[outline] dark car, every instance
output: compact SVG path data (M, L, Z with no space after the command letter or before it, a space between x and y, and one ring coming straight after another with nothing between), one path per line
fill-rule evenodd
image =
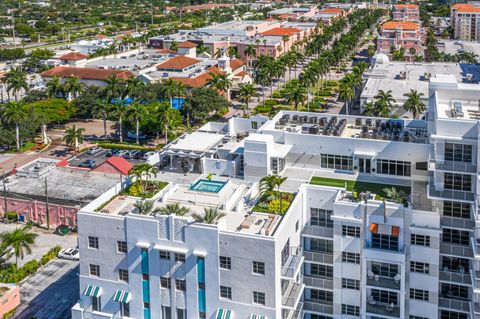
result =
M56 228L54 233L59 235L63 236L71 232L71 228L66 225L60 225L57 227Z
M107 157L115 156L115 155L120 151L116 149L112 149L108 151L105 155Z
M95 160L86 160L82 162L78 165L78 167L87 168L94 168L95 166Z

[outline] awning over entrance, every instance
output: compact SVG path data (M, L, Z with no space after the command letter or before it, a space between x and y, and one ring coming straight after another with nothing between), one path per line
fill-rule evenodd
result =
M117 302L124 303L128 303L131 299L131 295L129 292L120 290L117 290L114 295L114 301Z
M223 309L219 308L217 311L217 314L216 319L229 319L233 318L232 311L230 310Z
M85 295L89 297L98 297L102 294L102 290L100 287L92 285L88 285L85 291Z

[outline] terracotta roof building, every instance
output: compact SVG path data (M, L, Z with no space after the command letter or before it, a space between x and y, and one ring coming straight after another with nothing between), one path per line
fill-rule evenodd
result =
M291 36L302 32L302 30L295 28L286 28L278 27L267 31L260 33L265 36Z
M83 80L104 81L108 77L112 75L116 75L118 79L125 80L136 75L127 70L114 70L91 68L70 67L60 66L46 71L40 74L44 78L51 78L55 76L62 78L68 78L74 76L78 77Z
M69 61L70 60L82 60L88 58L88 56L79 52L70 52L65 54L58 59L63 60Z
M420 18L419 14L420 14L418 5L412 4L398 4L394 6L393 15L393 20L400 21L404 21L419 22Z
M109 158L104 162L95 168L93 171L98 172L100 172L112 174L121 174L127 176L132 168L133 168L133 165L125 159L121 157L118 157L114 156Z
M157 65L157 70L161 71L182 72L186 71L192 68L196 65L200 63L200 60L193 58L181 55L179 56L173 57L166 61Z
M193 88L199 88L205 86L208 80L212 77L211 74L221 74L225 73L218 68L219 67L213 66L208 69L206 73L202 73L202 74L195 77L191 77L187 78L183 77L172 77L173 80L177 81L182 83L188 87Z
M198 46L196 43L190 41L187 41L183 42L177 45L177 48L194 48Z
M454 38L457 39L467 41L480 41L480 6L477 4L454 4L451 8L451 25L454 34Z
M381 27L381 31L379 36L377 39L377 47L381 53L389 54L392 47L396 50L404 48L407 55L409 54L411 48L415 48L416 54L421 54L422 36L420 24L415 22L405 21L391 21L384 23Z

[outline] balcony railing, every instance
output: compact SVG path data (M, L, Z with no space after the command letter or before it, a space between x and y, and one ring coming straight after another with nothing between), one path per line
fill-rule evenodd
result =
M313 287L321 289L333 289L333 278L321 278L313 276L310 276L304 275L303 280L304 284L307 286Z
M401 284L400 280L397 281L392 278L375 275L371 277L367 277L367 285L385 288L394 289L400 289Z
M304 301L303 309L306 311L310 311L328 314L333 314L333 302L320 301L316 301L311 300L307 301Z
M304 258L303 253L303 249L300 247L290 247L290 255L285 263L282 268L282 276L290 278L293 278L297 272L303 262Z
M443 254L461 257L473 258L473 252L472 247L468 246L458 245L447 243L440 243L440 253Z
M332 253L322 252L308 251L304 251L304 254L305 260L310 261L324 263L333 263L333 255Z
M470 285L472 282L469 274L467 273L454 272L441 270L439 273L439 278L442 282L443 281L462 284L466 284Z
M289 283L282 295L282 305L285 307L292 308L296 308L300 299L302 294L303 294L304 286L303 282L297 283L293 282L289 282Z
M301 319L303 314L303 303L301 302L299 302L297 307L294 309L283 309L282 312L282 319Z
M398 305L395 305L383 303L373 301L368 303L367 304L367 312L372 314L376 314L393 317L400 317L400 309Z
M451 161L440 161L432 159L429 160L436 170L450 171L457 172L472 173L476 173L477 171L476 165L474 165L470 163L466 163Z
M439 300L439 307L444 308L452 309L466 312L470 312L470 301L464 300L450 299L446 297L448 296L440 296L438 300Z
M306 226L305 224L303 231L302 230L302 235L313 237L320 237L333 238L333 228L322 226L317 226L309 224L307 224Z
M468 191L455 190L445 189L442 191L436 190L435 186L429 186L428 189L428 196L430 197L439 198L443 198L459 200L468 201L474 201L475 197L473 193Z
M441 226L449 227L466 229L471 230L475 227L475 221L469 219L457 218L445 216L440 219Z

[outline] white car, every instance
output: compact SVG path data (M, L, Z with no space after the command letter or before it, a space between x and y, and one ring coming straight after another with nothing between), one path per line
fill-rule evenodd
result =
M151 151L148 152L143 155L143 159L146 160L151 156L155 154L155 152Z
M59 252L58 257L60 258L72 260L79 260L80 258L79 250L76 248L68 248Z

